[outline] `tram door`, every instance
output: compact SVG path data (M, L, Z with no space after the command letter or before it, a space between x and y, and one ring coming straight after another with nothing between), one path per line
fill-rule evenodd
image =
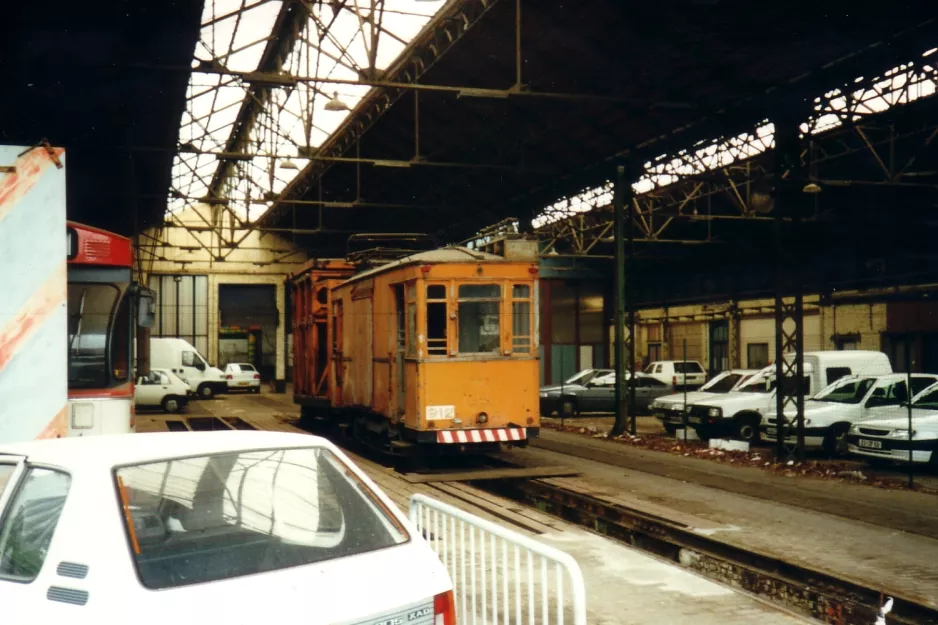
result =
M395 415L404 416L406 411L405 392L405 360L407 319L406 315L405 288L403 284L394 285L395 305L395 338L393 362L393 380L395 409Z

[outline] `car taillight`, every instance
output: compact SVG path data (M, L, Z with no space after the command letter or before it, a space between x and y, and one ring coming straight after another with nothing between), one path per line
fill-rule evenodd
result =
M452 590L444 593L438 594L434 597L434 625L456 625L456 619L454 599Z
M253 379L258 380L260 380L260 376L259 374L255 374L253 377Z
M672 385L676 387L677 385L677 377L676 375L672 377Z
M227 380L231 380L233 379L233 375L232 374L228 374L225 376Z

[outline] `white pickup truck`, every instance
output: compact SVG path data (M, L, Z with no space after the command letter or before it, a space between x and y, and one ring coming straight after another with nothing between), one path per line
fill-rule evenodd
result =
M810 449L822 448L829 456L841 455L847 452L847 435L851 424L884 414L908 401L907 374L894 374L884 375L855 375L842 378L818 393L806 402L804 413L805 448ZM786 443L794 444L796 440L796 412L792 405L785 410L785 419L780 423L774 408L764 416L761 427L762 435L767 441L776 442L779 427L783 430ZM938 382L938 374L911 374L912 397Z
M650 405L651 410L655 417L661 422L668 433L673 434L682 427L685 411L685 402L691 404L737 390L751 377L759 372L759 370L734 369L727 371L721 372L698 390L673 394L657 398Z
M773 363L751 378L736 391L687 405L688 422L697 432L700 437L731 436L754 443L760 439L759 430L763 416L775 407L776 397L775 367ZM844 376L859 374L866 375L879 375L892 373L891 365L887 356L881 351L832 351L810 352L804 354L804 392L806 399ZM794 358L794 354L785 354L785 360L791 362Z

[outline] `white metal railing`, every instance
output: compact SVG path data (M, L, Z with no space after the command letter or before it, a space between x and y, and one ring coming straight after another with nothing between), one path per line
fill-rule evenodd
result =
M584 579L576 560L569 554L450 505L420 494L413 494L409 504L409 519L429 542L449 572L453 583L458 625L512 625L536 625L563 624L566 619L574 625L586 625L586 600Z

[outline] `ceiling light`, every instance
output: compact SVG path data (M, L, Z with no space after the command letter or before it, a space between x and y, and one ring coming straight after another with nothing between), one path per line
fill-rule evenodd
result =
M386 167L407 168L411 167L411 162L407 161L395 160L382 160L378 159L373 161L373 165L377 167Z
M816 194L821 192L822 190L818 184L812 182L807 184L802 188L804 193Z
M345 102L338 98L338 93L334 92L333 98L328 101L324 106L325 110L330 111L346 111L351 109Z
M280 170L281 169L294 170L298 170L298 166L290 159L288 158L281 161L279 165Z

